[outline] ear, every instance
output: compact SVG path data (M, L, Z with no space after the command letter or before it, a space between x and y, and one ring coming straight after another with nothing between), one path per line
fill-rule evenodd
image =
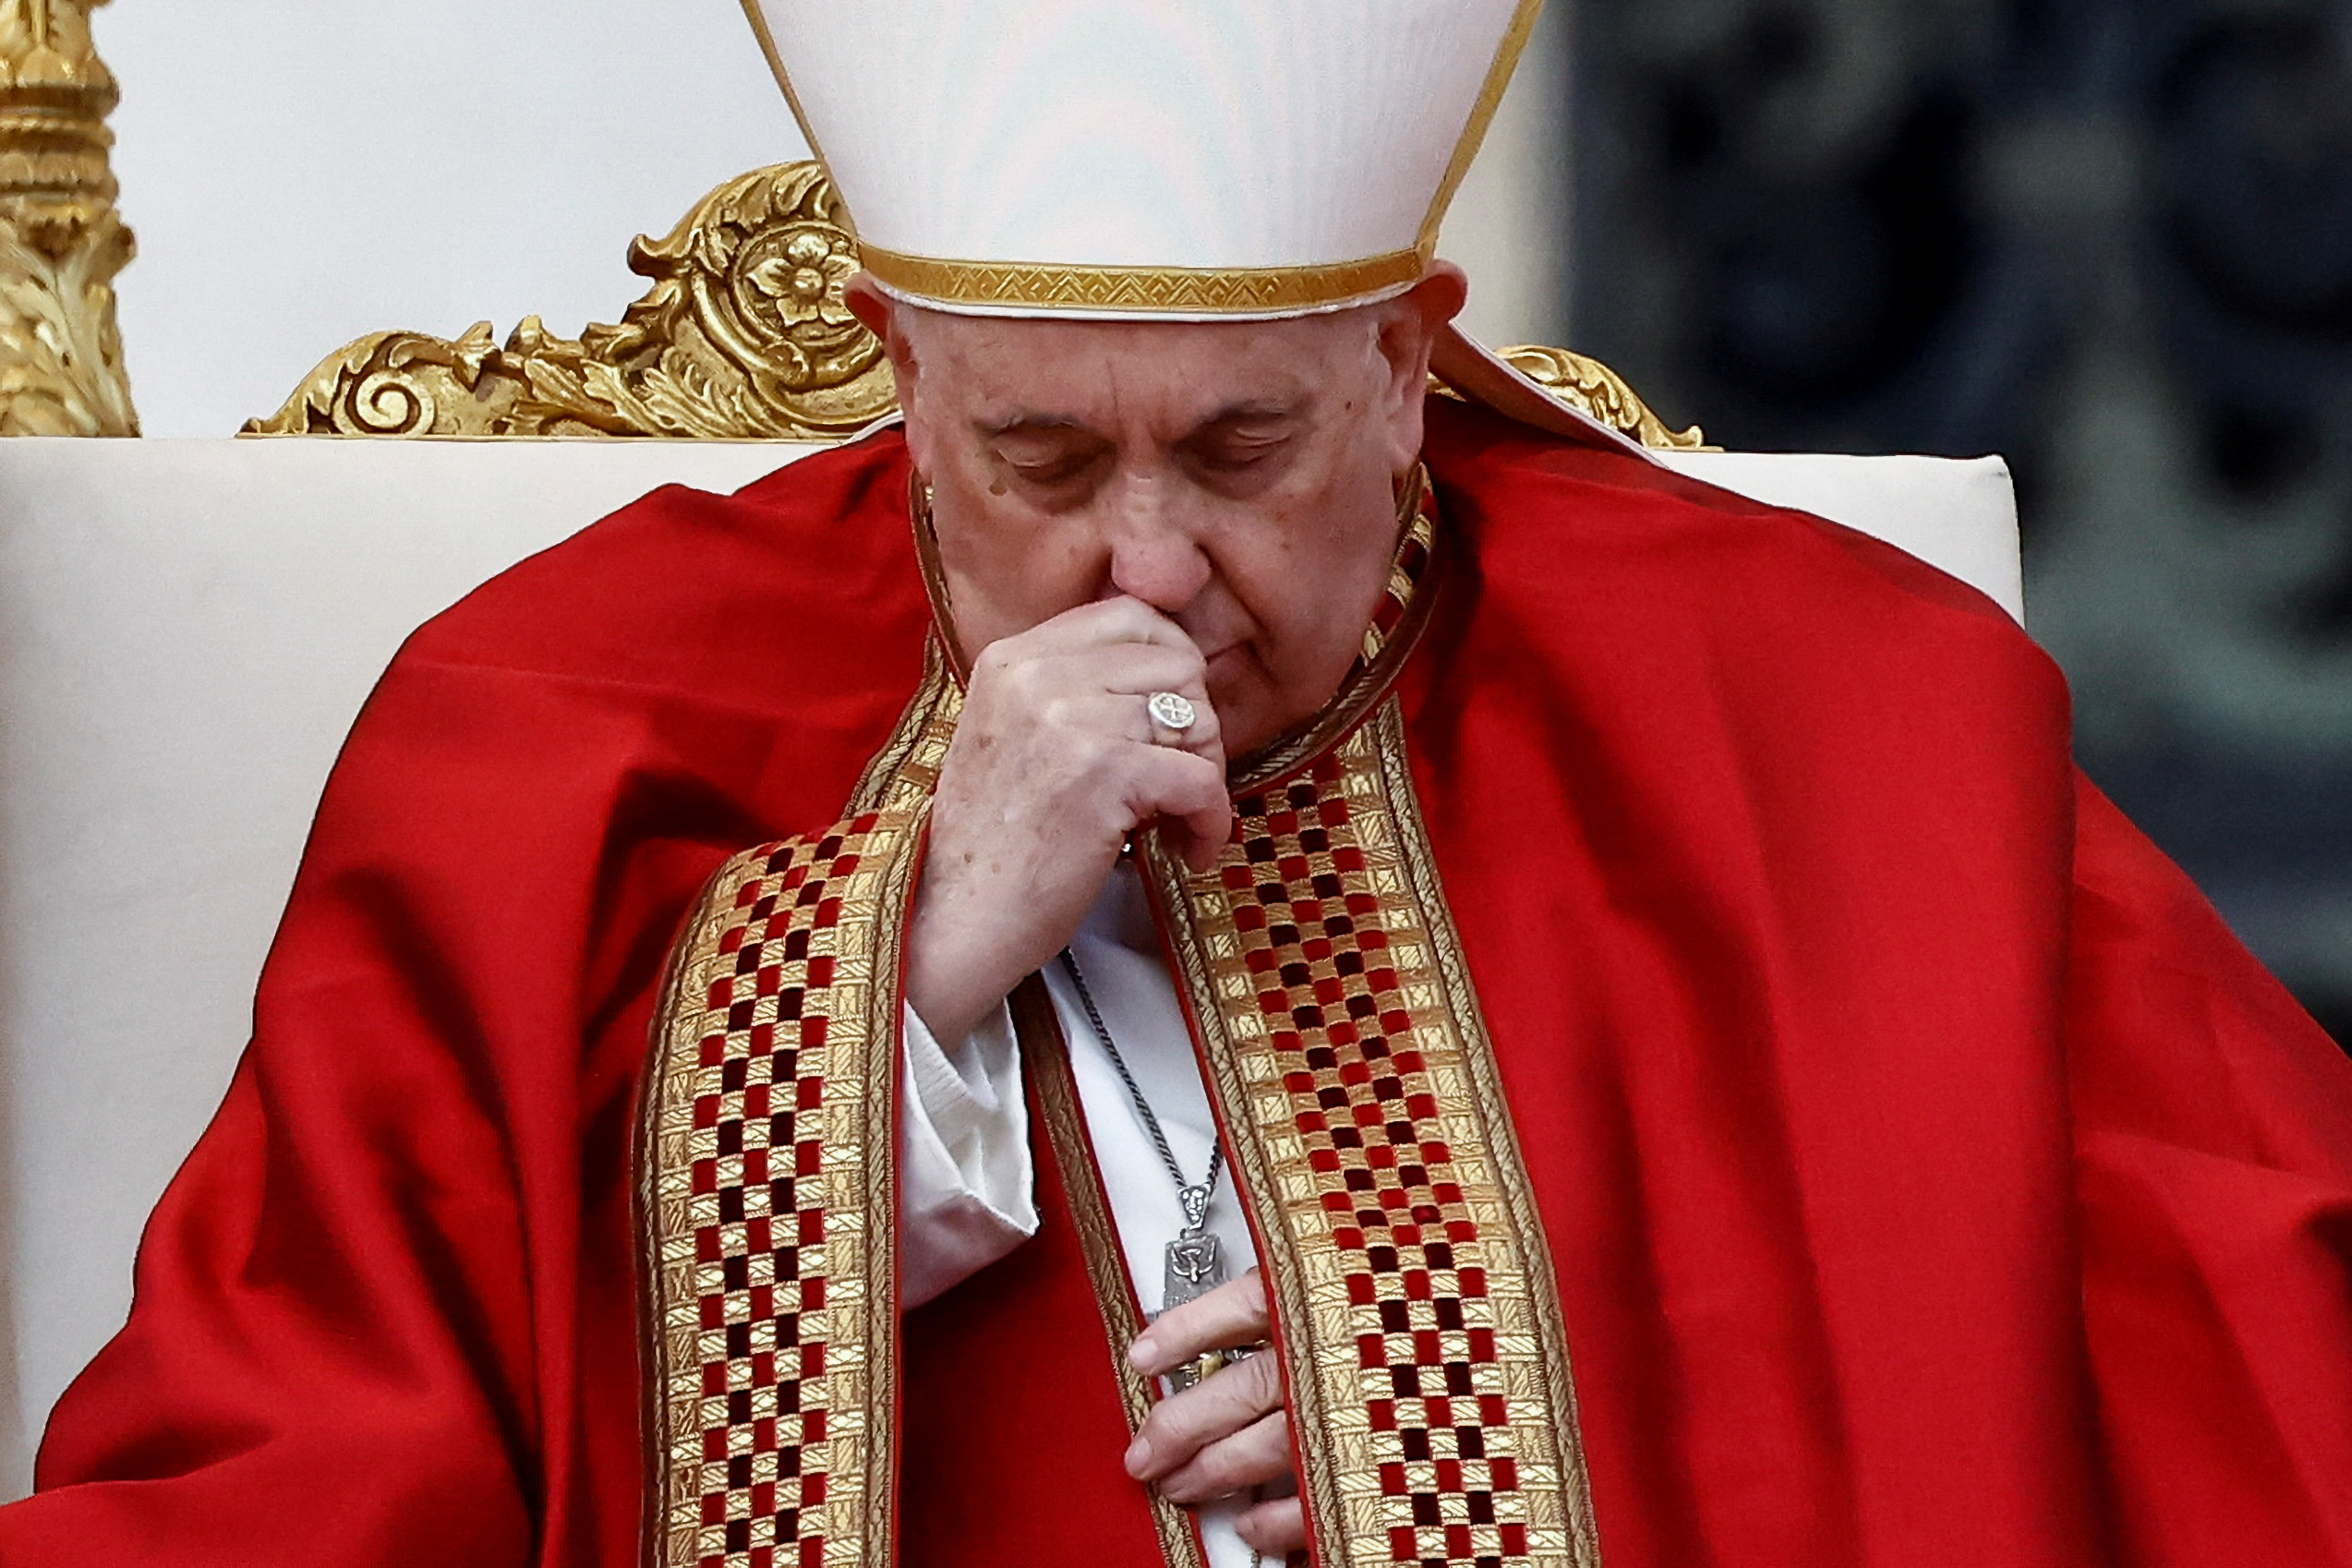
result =
M1388 374L1387 403L1392 469L1401 473L1418 459L1423 439L1423 409L1433 344L1440 331L1459 313L1467 297L1467 275L1455 264L1439 259L1417 283L1402 295L1373 308L1381 312L1376 344Z

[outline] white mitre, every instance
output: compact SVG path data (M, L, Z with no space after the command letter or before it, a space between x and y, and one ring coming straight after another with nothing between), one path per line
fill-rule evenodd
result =
M867 273L892 296L950 312L1111 320L1262 320L1347 308L1399 295L1429 272L1441 223L1507 84L1542 0L742 0L810 144L846 205ZM1622 442L1535 389L1500 361L1449 330L1435 368L1458 387L1531 422Z

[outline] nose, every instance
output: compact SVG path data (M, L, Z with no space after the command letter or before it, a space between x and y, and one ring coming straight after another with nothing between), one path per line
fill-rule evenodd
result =
M1121 475L1116 478L1103 501L1109 580L1113 588L1174 616L1188 606L1208 584L1213 570L1181 499L1182 487L1155 475Z

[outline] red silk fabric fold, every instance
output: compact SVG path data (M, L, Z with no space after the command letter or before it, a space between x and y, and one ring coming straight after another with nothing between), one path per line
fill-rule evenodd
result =
M1994 606L1890 548L1455 406L1433 406L1428 455L1446 524L1467 541L1400 690L1423 814L1502 1068L1560 1278L1604 1559L1613 1566L2346 1562L2352 1547L2352 1067L2228 936L2186 881L2070 769L2058 673ZM506 574L416 635L371 700L336 772L260 992L253 1049L146 1236L132 1321L63 1400L42 1453L40 1496L0 1511L4 1563L613 1565L637 1562L643 1472L629 1128L660 968L700 883L733 850L832 821L918 679L927 614L906 530L904 445L890 434L790 467L732 500L665 490ZM968 1564L1151 1562L1151 1524L1117 1465L1118 1407L1049 1156L1041 1152L1044 1236L907 1321L905 1562Z

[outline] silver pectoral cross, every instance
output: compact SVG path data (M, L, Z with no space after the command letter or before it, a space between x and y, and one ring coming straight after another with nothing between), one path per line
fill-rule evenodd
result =
M1225 1268L1218 1237L1205 1230L1205 1217L1214 1189L1208 1184L1181 1187L1178 1196L1186 1220L1178 1236L1165 1245L1163 1312L1195 1299L1225 1282Z
M1163 1312L1194 1300L1226 1282L1226 1269L1218 1237L1205 1229L1205 1217L1212 1188L1205 1185L1181 1188L1178 1196L1186 1212L1186 1224L1178 1236L1164 1246ZM1213 1352L1169 1375L1169 1382L1179 1393L1222 1367L1224 1357Z
M1165 1245L1163 1303L1163 1311L1194 1300L1225 1282L1226 1272L1219 1240L1213 1234L1187 1232Z

